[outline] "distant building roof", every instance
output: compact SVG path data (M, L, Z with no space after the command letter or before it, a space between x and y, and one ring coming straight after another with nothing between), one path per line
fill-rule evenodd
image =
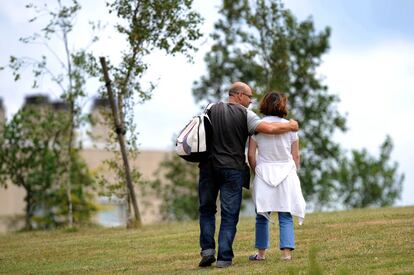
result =
M93 104L93 108L102 107L109 107L110 105L110 103L108 99L104 98L95 98Z
M69 104L67 102L61 101L54 101L53 103L52 101L52 106L54 110L63 111L68 111L69 109Z
M49 97L46 95L39 94L35 95L29 95L25 97L25 105L45 105L49 104Z

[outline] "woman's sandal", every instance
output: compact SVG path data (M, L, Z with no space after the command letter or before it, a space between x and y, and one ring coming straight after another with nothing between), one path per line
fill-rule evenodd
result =
M281 259L283 261L291 261L292 259L292 255L284 255L286 256L282 256Z

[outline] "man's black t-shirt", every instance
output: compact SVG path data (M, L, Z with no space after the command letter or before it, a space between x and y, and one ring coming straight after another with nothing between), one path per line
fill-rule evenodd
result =
M259 118L255 114L239 104L221 102L214 105L210 110L210 118L213 130L210 147L211 153L210 160L213 166L219 168L229 168L243 170L245 159L245 150L246 142L250 132L256 127L259 122ZM248 126L248 120L250 126Z

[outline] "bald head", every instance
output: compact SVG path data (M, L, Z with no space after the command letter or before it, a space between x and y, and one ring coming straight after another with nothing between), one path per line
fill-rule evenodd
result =
M251 89L246 83L240 82L235 82L230 86L229 91L229 96L236 95L234 94L245 93L250 94L252 93Z
M245 83L241 82L235 82L230 86L229 91L229 103L237 103L242 105L247 108L250 104L252 101L252 91L250 87Z

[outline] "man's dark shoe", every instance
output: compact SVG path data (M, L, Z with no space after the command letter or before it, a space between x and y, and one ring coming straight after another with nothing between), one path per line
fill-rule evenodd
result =
M214 255L210 255L208 256L203 256L199 264L199 267L207 267L212 265L216 260L215 256Z

